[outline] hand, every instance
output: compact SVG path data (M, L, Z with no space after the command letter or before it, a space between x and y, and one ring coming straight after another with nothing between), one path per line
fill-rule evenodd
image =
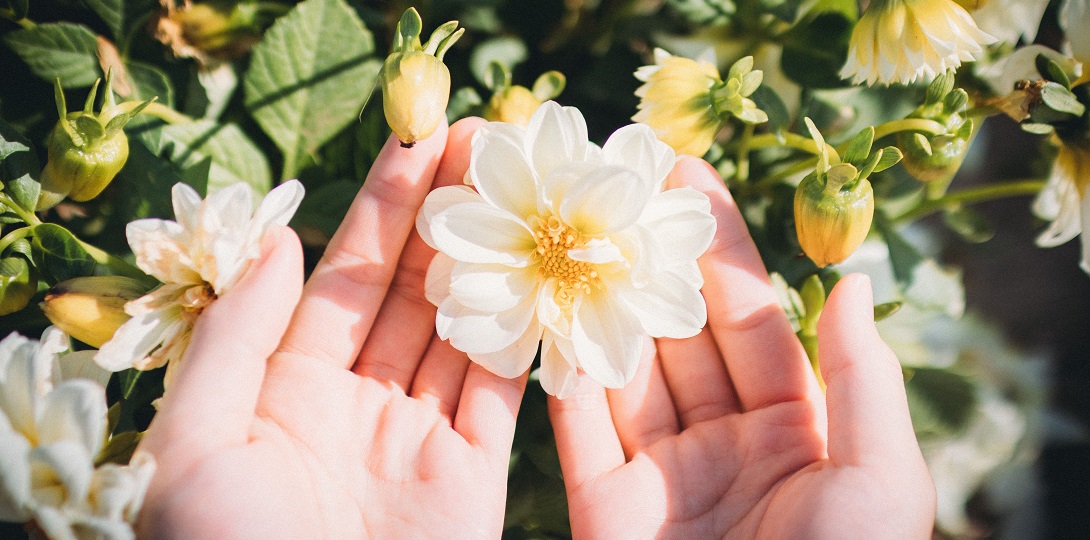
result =
M588 538L929 538L934 519L935 493L910 422L900 365L874 329L869 279L861 275L848 275L834 288L819 322L819 341L822 375L828 386L827 396L821 392L803 349L778 304L766 270L738 210L721 180L705 162L687 158L678 163L669 181L672 188L687 184L709 195L718 224L715 240L700 262L709 310L707 328L691 339L648 341L644 361L634 381L622 390L605 391L584 376L574 397L549 402L568 498L573 537Z
M424 299L424 275L433 253L413 231L416 212L432 186L461 182L468 165L470 139L480 120L460 122L406 151L391 137L305 288L302 284L302 257L298 239L286 227L266 241L264 256L242 283L211 305L198 320L186 358L141 446L155 455L159 466L138 525L142 535L151 538L331 538L455 536L499 536L503 524L507 470L516 416L527 377L509 381L492 375L434 336L435 308Z

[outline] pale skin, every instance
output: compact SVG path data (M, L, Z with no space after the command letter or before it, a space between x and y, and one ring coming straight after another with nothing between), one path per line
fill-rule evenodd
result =
M433 253L413 231L414 216L430 188L460 183L468 164L470 139L481 120L461 121L406 150L389 140L336 236L304 287L299 239L286 227L268 235L262 257L244 280L202 313L182 366L143 442L159 463L137 530L150 538L498 538L503 522L508 463L517 413L527 375L509 381L486 372L434 335L435 308L424 299L423 277ZM862 276L847 277L834 289L818 329L828 396L819 390L804 353L778 305L761 260L726 189L710 167L697 159L682 159L670 179L671 186L689 185L710 195L719 226L712 249L701 259L710 324L694 339L650 342L636 380L623 390L604 390L584 377L574 397L549 402L576 538L707 537L928 537L934 516L934 489L912 432L899 366L872 326L869 282Z

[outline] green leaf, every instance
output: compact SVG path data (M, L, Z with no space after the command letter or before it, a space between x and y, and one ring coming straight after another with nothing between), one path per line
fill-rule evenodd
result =
M247 183L262 195L270 189L272 182L271 172L263 153L235 124L219 124L210 120L200 120L193 123L165 125L160 128L159 150L164 151L169 158L183 168L187 168L207 159L211 159L206 191L209 195L231 184L242 182Z
M13 20L20 20L26 18L29 10L29 0L10 0L10 5L13 12Z
M157 102L173 109L175 101L173 86L164 72L153 66L139 62L129 61L125 65L130 80L133 84L134 93L128 97L133 100L145 101L156 97Z
M529 54L527 46L520 38L512 36L502 36L486 40L475 47L470 57L469 64L471 72L477 80L483 83L490 77L493 63L497 63L509 72L514 71L515 66L525 61Z
M844 161L852 164L858 167L862 167L868 160L874 136L874 128L868 125L849 141L844 153Z
M765 112L768 118L768 127L771 131L775 132L788 126L790 119L790 115L785 104L777 92L767 85L761 85L749 96L756 104L757 108Z
M1071 89L1071 81L1064 69L1055 61L1044 54L1038 54L1035 60L1036 67L1041 76L1050 81L1056 82L1067 89Z
M26 62L34 73L47 81L60 78L64 88L79 88L92 85L102 75L97 56L97 36L85 26L66 23L47 23L13 32L4 37L5 42Z
M691 23L702 26L717 26L729 23L736 10L735 3L731 0L668 0L668 4Z
M335 181L308 192L291 222L292 227L298 230L308 232L308 238L322 239L327 242L334 234L347 212L360 187L360 183L348 181Z
M126 431L113 436L106 445L100 452L95 461L96 466L108 463L113 463L121 465L128 464L134 452L142 438L143 433L136 431Z
M905 382L913 425L919 435L943 435L954 434L965 428L976 412L978 399L973 381L967 377L950 371L931 368L913 368L910 378Z
M95 261L80 244L73 234L62 226L50 223L45 223L33 227L33 247L36 266L49 283L56 283L70 278L93 275L97 265Z
M374 47L372 36L352 8L342 0L306 0L298 5L287 15L279 19L253 50L251 64L244 77L246 107L284 154L284 179L295 176L302 161L357 117L375 83L382 62L372 58Z
M969 208L958 208L944 211L944 221L947 226L965 240L972 243L984 243L994 237L995 233L994 227L984 215Z
M1085 106L1079 102L1073 93L1057 83L1047 82L1041 89L1041 99L1048 108L1058 112L1067 113L1076 117L1080 117L1085 111Z
M123 37L124 10L123 7L124 0L81 0L84 4L98 15L107 25L115 38L119 39Z
M130 137L130 154L125 166L113 181L118 187L115 191L114 210L110 216L118 228L123 228L128 222L137 219L150 217L172 219L173 211L170 192L174 184L181 182L189 184L202 195L207 192L207 176L210 166L210 159L187 167L183 167L159 156L160 153L169 154L168 141L164 141L160 130L154 129L149 131L132 133Z
M40 185L34 178L40 173L40 169L35 152L31 149L31 144L11 126L0 120L0 181L4 186L3 190L23 209L29 212L33 212L36 206Z
M880 304L874 306L873 311L873 318L876 323L887 318L897 312L904 303L900 301L893 301Z
M889 248L891 265L897 281L906 287L912 283L915 267L925 259L917 249L902 236L896 229L884 212L876 211L874 218L874 225L885 240Z
M846 15L838 11L828 11L806 19L786 33L781 60L781 66L785 74L801 86L819 89L824 88L838 88L849 86L849 82L840 78L839 71L846 61L853 24Z

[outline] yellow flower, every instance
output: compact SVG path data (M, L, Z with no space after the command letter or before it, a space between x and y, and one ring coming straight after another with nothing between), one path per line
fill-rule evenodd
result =
M853 83L884 84L895 82L909 84L920 78L929 80L941 73L959 67L963 61L973 61L983 53L983 45L995 42L995 38L979 29L969 14L952 0L874 0L856 25L851 38L848 60L840 72L842 78L851 78Z
M551 71L541 74L533 84L533 89L511 84L511 73L502 65L494 61L492 68L490 87L494 92L483 112L485 120L503 122L525 127L535 112L543 103L556 97L564 90L566 79L563 74L557 71Z
M636 90L636 95L641 98L638 113L631 119L651 127L660 140L671 146L677 153L701 156L709 149L715 137L722 127L722 122L712 105L711 88L722 81L715 65L706 59L696 60L671 55L662 49L655 49L655 64L639 68L634 76L645 83Z

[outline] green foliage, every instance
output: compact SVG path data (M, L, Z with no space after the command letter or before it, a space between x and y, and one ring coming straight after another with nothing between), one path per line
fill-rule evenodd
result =
M371 93L381 62L373 58L374 40L355 12L342 0L305 0L270 28L259 45L254 48L250 66L244 77L247 109L281 150L284 161L282 178L291 178L297 174L305 160L315 155L317 149L356 118Z
M4 36L5 43L10 47L28 64L35 74L46 80L60 79L66 88L77 88L89 86L101 76L98 59L96 55L97 47L96 35L85 26L66 23L51 23L13 32Z

